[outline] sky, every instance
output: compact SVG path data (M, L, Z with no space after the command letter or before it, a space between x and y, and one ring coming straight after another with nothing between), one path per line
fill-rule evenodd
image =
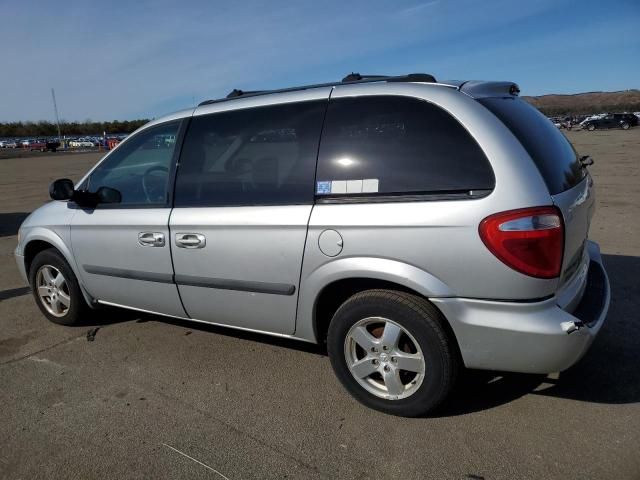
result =
M339 80L351 71L367 74L431 73L438 79L510 80L519 83L523 95L640 89L640 0L464 0L272 1L111 0L99 2L68 0L62 1L0 0L0 122L55 120L50 89L55 88L60 118L69 121L152 118L199 103L206 99L223 97L234 88L248 90L277 88Z

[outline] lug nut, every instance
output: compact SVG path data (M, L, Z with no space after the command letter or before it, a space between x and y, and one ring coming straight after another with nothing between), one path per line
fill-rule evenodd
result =
M384 366L384 371L387 372L391 371L390 370L390 367L387 365Z
M377 365L378 364L378 360L377 359L373 359L372 362L373 365Z
M371 351L375 353L376 351L377 353L377 348L375 347L371 347Z
M383 348L383 350L388 351L389 350L388 346L384 345Z
M395 363L396 361L397 363L397 361L396 357L391 357L391 361Z

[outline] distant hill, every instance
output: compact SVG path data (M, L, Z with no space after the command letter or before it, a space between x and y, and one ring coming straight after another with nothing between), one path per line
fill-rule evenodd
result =
M569 114L611 113L618 112L631 112L640 111L640 90L635 89L613 92L591 92L567 95L557 94L553 94L534 97L530 96L524 96L523 98L539 109L545 114L549 116Z

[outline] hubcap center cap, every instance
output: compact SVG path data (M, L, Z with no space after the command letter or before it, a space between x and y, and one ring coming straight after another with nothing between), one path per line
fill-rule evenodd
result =
M388 362L389 360L389 355L386 353L381 353L380 356L380 361L384 363Z

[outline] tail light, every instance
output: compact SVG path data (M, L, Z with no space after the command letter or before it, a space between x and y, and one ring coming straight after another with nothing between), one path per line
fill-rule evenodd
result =
M484 219L479 226L480 237L488 249L500 260L514 270L533 277L542 278L554 278L560 276L564 246L564 226L561 213L556 207L534 207L503 212L492 215Z

